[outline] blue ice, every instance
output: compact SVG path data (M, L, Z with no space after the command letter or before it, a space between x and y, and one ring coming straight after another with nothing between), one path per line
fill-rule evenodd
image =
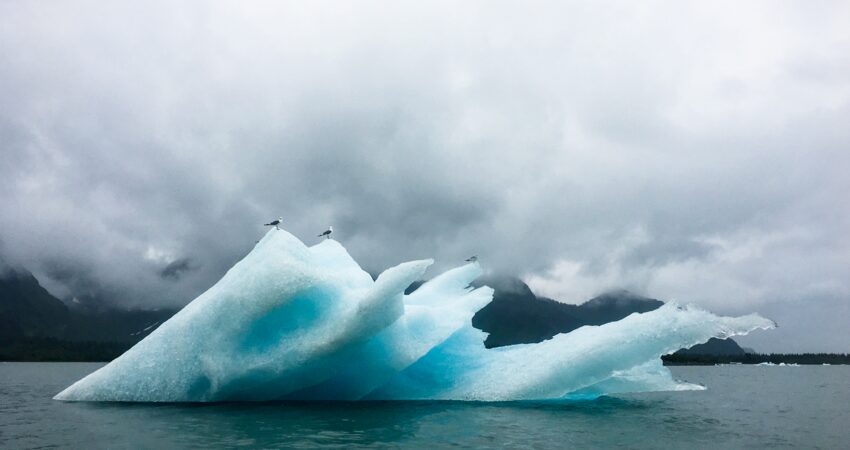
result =
M421 279L433 260L410 261L386 270L373 281L338 242L329 239L311 248L284 230L271 230L244 259L231 268L222 279L126 353L57 394L56 399L71 401L186 402L296 400L405 400L430 399L490 401L581 398L624 392L695 389L702 387L675 381L659 359L661 355L718 337L723 338L774 327L773 322L756 315L723 318L696 308L669 303L656 310L599 326L586 326L541 343L484 349L484 333L471 327L471 317L493 298L490 287L471 288L469 284L483 272L475 261L436 276L408 296L403 292L412 282Z

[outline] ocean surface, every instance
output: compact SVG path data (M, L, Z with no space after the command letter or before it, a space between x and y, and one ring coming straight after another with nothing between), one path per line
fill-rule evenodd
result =
M89 363L0 363L0 448L208 448L212 447L309 448L528 448L551 449L601 447L644 448L850 448L850 366L744 366L672 367L675 377L706 386L704 391L633 394L576 402L465 403L460 402L289 403L161 404L66 403L50 399L60 390L102 365Z

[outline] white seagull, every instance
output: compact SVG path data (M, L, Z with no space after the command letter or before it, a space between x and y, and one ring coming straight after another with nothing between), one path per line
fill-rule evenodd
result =
M266 226L273 226L277 229L279 230L280 229L279 226L280 225L282 221L282 217L280 217L276 220L274 220L269 223L263 225Z
M464 261L468 262L477 262L478 258L477 255L474 255Z
M332 226L329 226L328 229L319 235L317 236L320 237L325 237L328 239L329 239L331 234L333 231L333 230Z

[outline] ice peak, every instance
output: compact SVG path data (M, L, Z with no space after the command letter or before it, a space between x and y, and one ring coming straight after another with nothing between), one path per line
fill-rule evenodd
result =
M300 399L304 400L413 399L502 400L556 398L564 395L689 387L677 383L657 361L660 355L716 337L745 333L753 329L773 327L773 323L755 315L736 318L719 317L695 308L681 308L674 304L597 327L584 327L541 343L486 350L483 345L484 334L470 326L473 314L492 300L492 290L486 286L474 289L469 284L483 272L477 261L447 271L431 279L409 295L402 294L411 283L420 279L434 260L427 259L402 263L381 273L374 282L339 242L330 239L309 247L285 230L272 229L219 281L123 355L59 393L56 399L82 401L208 401Z

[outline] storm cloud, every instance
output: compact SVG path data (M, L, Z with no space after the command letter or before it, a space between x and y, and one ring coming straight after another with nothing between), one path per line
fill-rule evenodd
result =
M779 320L781 329L744 340L764 350L850 351L850 253L850 126L850 8L844 2L683 2L583 4L438 3L168 2L5 2L0 5L0 252L5 261L30 268L54 294L69 298L98 288L121 304L149 307L184 304L214 282L262 236L264 223L282 214L286 228L310 244L327 225L369 272L412 258L437 257L436 272L476 253L488 270L522 275L539 293L567 302L580 302L606 289L623 287L654 297L698 304L720 313L763 312Z

